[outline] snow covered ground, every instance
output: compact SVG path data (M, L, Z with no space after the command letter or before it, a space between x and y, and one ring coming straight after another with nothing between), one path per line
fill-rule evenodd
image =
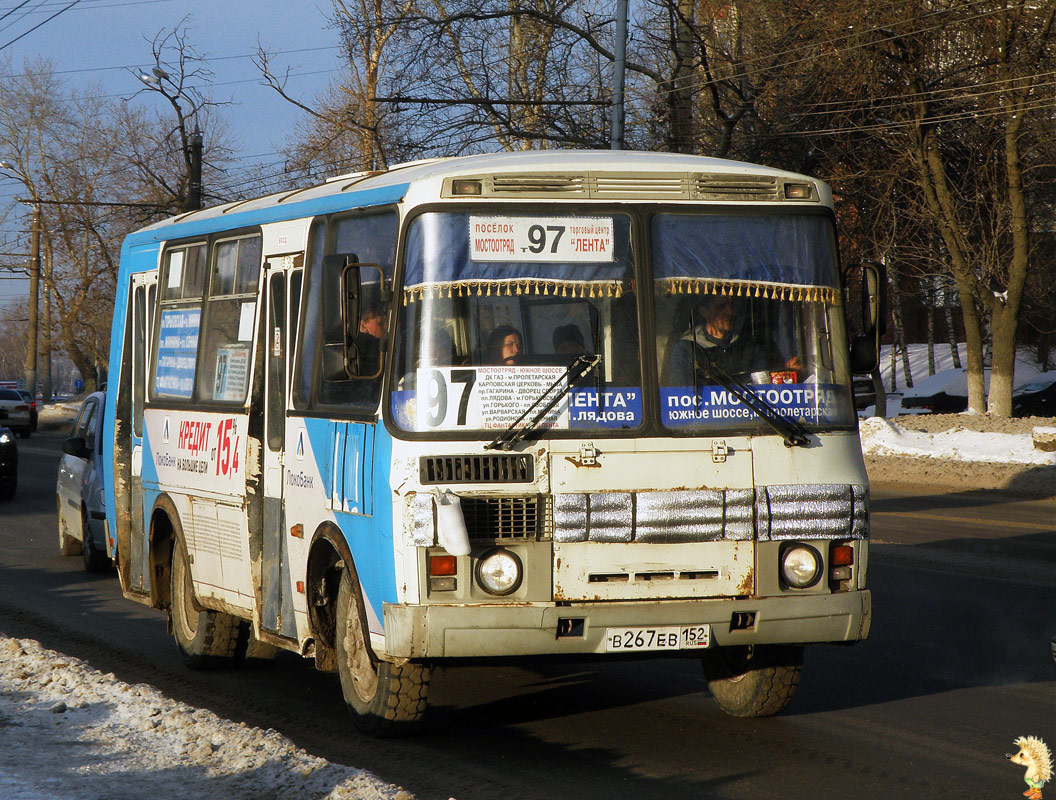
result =
M183 800L200 797L236 800L279 797L283 800L410 800L409 794L366 773L312 756L275 731L251 728L169 699L149 685L132 686L30 640L15 640L0 634L0 797L4 800L143 800ZM1030 434L982 433L960 429L931 433L907 430L890 421L873 417L861 421L861 436L866 454L1025 464L1056 464L1056 454L1034 450ZM40 419L56 426L72 423L78 407L76 403L45 407ZM926 349L914 345L909 353L918 393L927 377ZM1026 360L1017 366L1017 384L1026 383L1039 369ZM948 346L936 347L938 370L952 367ZM890 357L884 352L884 386L890 387ZM899 360L895 391L903 391L902 367Z
M220 718L211 712L168 699L150 685L129 685L80 661L46 649L34 640L15 640L0 634L0 798L7 800L181 800L210 797L219 800L410 800L411 795L362 771L313 757L273 730L262 730Z
M972 431L960 428L934 433L906 429L887 419L872 417L860 422L860 435L864 454L876 456L905 456L975 462L1035 465L1056 465L1056 453L1035 449L1031 434L1014 434Z

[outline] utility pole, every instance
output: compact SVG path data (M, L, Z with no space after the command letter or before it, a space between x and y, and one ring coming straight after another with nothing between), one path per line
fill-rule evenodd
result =
M610 150L621 150L623 146L624 132L624 95L627 29L628 21L628 0L617 0L617 20L615 40L614 79L612 110Z
M31 234L29 304L28 311L28 336L25 366L25 374L26 388L36 397L37 387L38 328L39 328L38 314L40 267L40 252L41 230L40 203L34 197L31 201L33 205Z
M50 246L45 243L42 264L43 289L44 299L42 311L43 315L43 328L42 335L43 339L42 398L44 404L50 403L52 399L52 347L51 332L52 328L51 305L52 271L52 256Z
M189 153L189 168L187 197L184 211L193 211L202 208L202 161L203 139L201 131L196 125L194 132L190 135L188 147Z

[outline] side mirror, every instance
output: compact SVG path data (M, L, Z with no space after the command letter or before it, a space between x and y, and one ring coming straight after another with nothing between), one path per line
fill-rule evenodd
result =
M862 307L862 330L867 335L875 334L879 336L886 332L886 270L882 264L876 263L867 263L862 265L862 285L861 289Z
M340 294L341 335L324 344L324 373L328 381L377 377L381 370L381 354L384 334L374 330L375 320L381 320L382 326L387 322L388 310L384 307L391 299L391 290L385 289L382 269L376 264L360 263L355 253L325 256L323 262L324 274L331 275Z
M862 263L861 310L863 335L854 337L851 343L850 354L850 366L852 374L869 374L878 366L880 347L880 338L886 331L886 271L883 265L878 263Z
M75 436L67 438L63 441L62 448L63 453L86 460L92 455L84 437Z

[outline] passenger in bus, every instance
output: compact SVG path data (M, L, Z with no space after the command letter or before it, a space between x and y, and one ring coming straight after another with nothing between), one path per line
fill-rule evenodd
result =
M383 304L374 302L368 305L363 311L360 318L359 333L355 341L359 359L360 369L359 375L363 377L374 376L380 373L382 340L386 337L386 329L387 315Z
M586 348L583 336L578 326L572 323L556 327L552 335L553 341L553 349L556 354L570 356L576 356L586 353Z
M361 316L359 329L361 333L365 333L373 337L378 340L385 338L386 334L386 315L381 303L370 303L363 312Z
M508 325L503 325L494 329L488 337L488 355L491 363L499 365L516 365L522 361L522 346L523 338L517 329Z
M708 373L711 362L733 376L744 375L765 368L765 355L760 347L739 333L737 322L742 309L733 297L720 295L703 295L690 310L689 325L670 349L662 376L662 383L667 386L693 386L708 381Z

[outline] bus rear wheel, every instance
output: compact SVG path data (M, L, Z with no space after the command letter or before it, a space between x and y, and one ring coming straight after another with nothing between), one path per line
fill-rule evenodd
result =
M370 648L361 605L361 596L347 568L342 573L337 597L335 643L340 681L344 698L357 728L368 735L382 737L402 735L414 731L425 713L430 670L420 664L409 663L398 665L377 659Z
M234 666L238 659L238 650L242 621L230 614L208 610L198 610L195 606L188 556L183 541L177 538L173 553L171 571L170 617L172 633L186 665L196 669L220 668Z
M759 645L739 647L724 647L703 657L703 666L709 689L723 711L732 716L746 718L771 716L785 710L794 695L799 682L803 661L803 647L791 645Z

